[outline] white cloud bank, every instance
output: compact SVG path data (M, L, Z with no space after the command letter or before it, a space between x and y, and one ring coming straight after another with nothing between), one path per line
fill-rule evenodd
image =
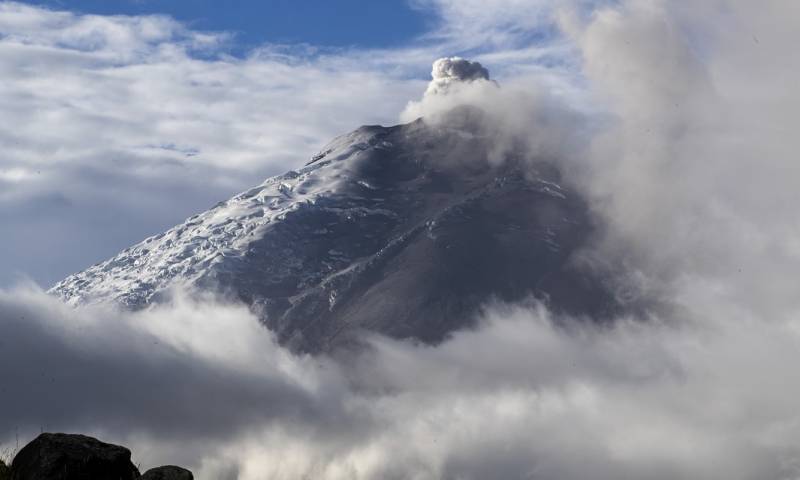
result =
M39 292L21 290L0 293L0 319L4 334L0 366L2 384L0 428L6 446L18 431L24 439L44 430L77 430L129 445L144 468L163 463L181 463L193 469L199 479L317 478L322 479L433 478L646 479L786 479L800 474L800 420L795 401L800 391L800 376L790 367L800 361L800 324L765 323L755 319L701 317L680 323L621 321L613 328L570 323L556 327L546 311L538 306L491 307L480 330L460 333L438 347L417 346L376 338L371 351L338 362L322 357L296 357L279 347L248 311L240 306L178 299L174 304L130 315L99 309L72 310Z

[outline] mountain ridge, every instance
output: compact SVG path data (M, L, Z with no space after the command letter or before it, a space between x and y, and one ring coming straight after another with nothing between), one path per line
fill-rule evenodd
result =
M488 300L514 301L533 295L568 313L599 313L614 307L612 295L572 264L573 256L589 238L593 227L584 201L561 185L555 165L510 154L499 165L489 161L491 146L482 132L475 112L460 111L444 126L419 121L391 127L365 126L331 141L303 167L271 178L162 233L122 251L119 255L62 280L49 291L72 305L109 301L135 310L157 302L168 289L178 284L231 294L251 306L282 342L302 351L329 351L364 330L435 343L452 331L473 324L476 312Z

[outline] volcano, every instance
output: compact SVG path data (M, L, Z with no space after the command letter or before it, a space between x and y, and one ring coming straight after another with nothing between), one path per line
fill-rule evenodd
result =
M554 161L534 160L510 151L497 161L491 142L481 133L479 112L462 109L449 114L456 121L429 123L423 120L391 127L365 126L333 140L304 167L273 178L130 248L55 285L50 291L72 305L109 302L135 310L165 301L174 287L213 293L247 303L282 343L302 352L325 352L349 343L364 331L437 343L456 330L473 326L482 306L491 301L510 302L532 297L546 303L552 311L601 318L616 308L616 302L602 280L579 263L581 249L591 237L594 227L585 202L563 185Z

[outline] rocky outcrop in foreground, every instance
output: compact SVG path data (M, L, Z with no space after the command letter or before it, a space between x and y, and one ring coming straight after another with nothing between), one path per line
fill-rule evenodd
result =
M82 435L57 433L43 433L20 450L14 458L10 468L10 480L189 480L194 480L191 472L180 467L168 466L154 468L141 475L131 461L131 451L124 447L102 442L94 438Z
M188 470L175 466L163 466L161 467L157 467L147 471L141 478L140 480L193 480L193 474Z

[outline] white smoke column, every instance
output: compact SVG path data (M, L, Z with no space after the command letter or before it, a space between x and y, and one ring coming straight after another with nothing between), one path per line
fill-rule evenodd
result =
M432 79L425 93L427 95L446 94L450 87L455 83L468 83L478 81L490 81L489 71L478 62L471 61L458 57L445 57L437 60L433 63L431 75Z
M488 69L478 62L456 57L437 59L433 64L430 83L420 101L410 101L400 116L400 121L406 123L422 118L428 125L445 128L454 128L468 135L479 135L486 143L489 163L497 165L505 161L509 155L519 156L524 155L531 160L556 159L564 161L566 157L574 157L590 135L584 133L586 122L567 102L551 93L542 79L529 75L511 78L501 87L499 83L491 79Z
M489 96L493 95L498 88L498 84L490 78L489 70L479 63L458 57L445 57L437 60L433 63L430 81L421 101L410 101L400 116L401 122L410 122L421 117L432 123L442 121L441 114L448 112L457 106L468 105L482 105Z

